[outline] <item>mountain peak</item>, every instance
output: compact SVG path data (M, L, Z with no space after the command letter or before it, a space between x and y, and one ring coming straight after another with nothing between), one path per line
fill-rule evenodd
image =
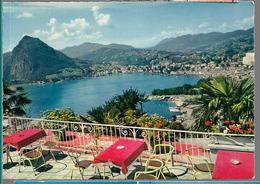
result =
M23 81L44 80L48 80L47 76L49 75L56 74L63 70L67 68L78 68L75 63L74 60L66 56L65 55L49 46L38 38L36 38L26 35L20 40L18 44L13 50L10 54L6 55L4 62L5 68L4 72L5 76L5 80L14 81Z
M33 37L26 35L24 36L23 37L20 41L19 43L35 42L40 42L45 43L43 42L38 38Z
M54 49L50 47L45 43L38 38L33 37L26 35L25 35L19 42L15 48L14 47L13 52L17 52L21 50L23 51L30 50L43 49L54 50Z

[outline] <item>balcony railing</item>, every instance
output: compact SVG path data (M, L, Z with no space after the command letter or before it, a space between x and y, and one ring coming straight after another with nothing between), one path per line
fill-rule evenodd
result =
M4 117L5 121L8 121L7 125L4 129L4 134L12 134L18 131L29 128L37 128L46 130L47 135L46 139L57 139L57 133L58 137L59 147L64 149L73 148L86 152L88 148L88 145L95 143L100 144L105 147L109 146L119 138L134 139L142 140L146 142L150 151L152 150L153 146L159 143L166 143L175 146L177 153L175 154L180 156L180 161L184 157L186 150L191 147L199 147L204 149L202 150L210 150L212 154L217 149L228 149L242 151L254 151L254 135L236 134L213 133L209 132L200 132L164 129L148 128L140 127L124 126L105 124L98 124L82 122L59 121L42 119L15 117Z

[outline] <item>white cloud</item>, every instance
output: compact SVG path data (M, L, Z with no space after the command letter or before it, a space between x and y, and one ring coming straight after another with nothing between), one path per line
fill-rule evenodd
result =
M209 27L209 23L205 22L202 22L201 25L200 23L198 27L202 29L207 28Z
M189 28L185 28L183 29L170 29L162 30L159 37L162 39L173 37L176 37L188 34L193 34L193 31Z
M64 47L64 45L75 44L79 44L85 41L95 41L99 39L103 36L101 32L97 31L96 32L91 30L89 22L84 18L76 18L71 20L67 22L59 23L56 18L50 18L49 22L47 24L48 28L44 29L37 29L33 31L30 35L37 37L45 41L48 41L48 43L53 43L52 45L56 46L59 47ZM58 43L63 43L58 45Z
M239 26L238 27L238 28L243 29L250 27L252 27L254 24L254 16L250 16L252 17L246 17L240 20L235 21L235 25Z
M68 36L76 36L81 34L86 28L90 26L90 24L83 18L78 18L74 19L69 21L71 22L67 23L63 23L62 26L62 28L64 32L65 35Z
M33 14L29 12L23 12L21 13L16 15L16 18L29 18L33 17Z
M98 25L103 26L108 25L111 19L111 15L109 14L100 13L99 10L100 9L99 6L93 6L92 8L92 12L95 19Z

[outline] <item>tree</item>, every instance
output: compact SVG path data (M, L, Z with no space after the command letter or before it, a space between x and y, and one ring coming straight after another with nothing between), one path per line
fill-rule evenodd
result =
M69 108L64 108L66 109L60 109L48 110L44 112L43 111L42 117L49 120L53 120L68 121L79 121L79 117L77 115L73 110Z
M27 95L22 87L17 87L6 84L4 84L3 87L4 87L3 104L3 114L5 115L18 116L22 116L26 115L25 106L31 103L31 100L25 95Z
M254 85L251 79L246 79L239 81L229 77L218 77L208 81L206 81L200 85L199 92L200 92L200 96L194 99L193 104L197 105L196 106L193 113L198 119L203 121L209 119L215 122L221 118L224 120L234 120L237 122L242 119L246 121L254 119ZM198 121L196 122L202 122Z
M135 90L131 88L130 89L123 91L122 95L115 96L110 100L106 102L105 103L105 104L92 109L91 111L88 111L88 114L93 117L94 120L100 123L113 124L120 124L124 121L120 121L128 114L126 113L130 110L136 111L134 112L139 116L143 114L142 109L142 104L146 99L145 100L145 95L140 93L136 90Z

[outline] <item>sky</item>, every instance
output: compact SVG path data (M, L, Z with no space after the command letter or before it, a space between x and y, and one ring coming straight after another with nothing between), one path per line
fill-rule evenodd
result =
M233 4L229 3L200 3L146 2L135 2L121 3L109 2L105 3L91 2L69 2L65 3L53 2L25 2L21 3L9 2L3 2L3 52L11 51L18 43L24 35L27 35L40 38L43 41L56 49L61 49L70 46L78 45L87 42L106 44L114 43L130 45L139 48L151 47L155 45L165 38L175 37L187 34L193 34L213 32L227 32L239 29L247 29L254 26L254 5L249 2L242 2Z

